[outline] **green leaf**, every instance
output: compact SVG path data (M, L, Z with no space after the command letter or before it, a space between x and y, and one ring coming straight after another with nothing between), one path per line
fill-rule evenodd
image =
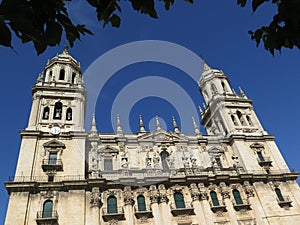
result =
M2 45L8 47L12 47L11 45L11 41L12 37L11 32L7 26L4 22L1 22L0 25L0 45Z
M244 7L246 4L247 0L237 0L237 4L241 6L242 7Z
M115 27L120 27L121 20L120 17L115 14L113 14L110 18L109 20L112 26Z
M48 46L44 43L46 42L37 41L33 41L34 43L34 47L36 50L36 51L38 54L39 55L45 51L47 47Z
M59 44L61 40L62 32L63 30L60 24L56 22L49 22L47 25L45 35L45 39L46 43L50 46L54 46Z
M88 33L87 34L93 35L93 34L90 30L85 27L85 25L77 25L76 27L79 32L84 35L84 34Z
M252 3L252 9L254 13L258 7L263 3L266 1L270 1L268 0L253 0Z

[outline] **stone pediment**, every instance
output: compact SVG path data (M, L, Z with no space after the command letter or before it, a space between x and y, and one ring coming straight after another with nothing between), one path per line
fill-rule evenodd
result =
M108 145L105 146L100 148L99 150L100 152L109 153L118 153L119 151L119 149Z
M211 147L206 151L209 153L213 154L217 154L224 153L224 149L223 149L220 147L213 146Z
M143 135L138 137L138 140L141 141L147 141L164 142L169 142L176 141L185 140L183 137L178 135L174 133L169 132L162 130L158 130L160 131L156 131L149 133Z
M53 140L49 141L43 144L44 148L61 148L65 149L65 144L56 140Z

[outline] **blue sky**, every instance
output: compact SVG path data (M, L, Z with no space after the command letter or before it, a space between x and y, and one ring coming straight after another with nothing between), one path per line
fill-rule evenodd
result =
M125 1L122 16L122 24L120 29L108 27L102 30L102 25L97 25L93 10L87 8L85 1L76 0L70 7L73 11L72 16L78 23L86 23L94 32L94 36L85 36L70 51L73 56L81 62L83 72L100 56L111 49L130 42L145 40L160 40L175 43L193 51L204 58L208 64L215 68L222 69L230 79L232 87L237 90L240 85L252 101L256 112L266 131L276 136L276 141L290 168L300 171L298 138L299 134L300 120L297 116L300 109L299 98L299 85L300 81L299 70L300 50L284 50L273 57L261 47L256 48L254 42L250 40L247 30L253 29L270 22L273 8L269 6L262 7L253 15L249 7L241 8L236 5L236 1L198 1L193 5L178 1L168 13L159 8L159 19L155 20L134 12L127 7L129 3ZM14 43L15 51L1 47L0 61L1 69L1 94L2 98L1 117L1 147L2 156L0 160L1 169L0 174L0 223L4 221L8 199L3 183L14 174L20 143L19 131L25 128L27 124L31 102L31 88L48 60L62 51L62 46L49 49L40 56L36 55L31 44L22 45L16 39ZM195 91L189 89L191 81L186 74L174 67L157 63L150 62L133 64L119 71L110 79L98 100L96 110L97 124L100 131L110 131L111 127L107 123L106 117L111 111L112 101L127 83L144 76L157 76L171 80L178 85L190 95L192 99L202 105L202 97ZM180 117L181 112L165 99L152 96L147 97L140 93L142 98L134 105L129 114L132 121L136 120L136 125L132 124L132 130L136 129L138 115L143 114L148 123L153 124L153 117L158 113L166 122L166 126L170 127L171 116ZM174 88L168 91L175 92L179 90L174 84ZM115 63L112 59L111 66ZM137 71L139 75L135 77Z

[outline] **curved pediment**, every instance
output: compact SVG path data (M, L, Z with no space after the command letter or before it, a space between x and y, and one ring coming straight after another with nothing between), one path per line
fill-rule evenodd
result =
M259 143L256 142L252 144L251 143L250 148L258 149L263 148L264 148L264 145L263 145Z
M209 153L216 154L220 153L224 153L224 149L223 149L219 147L214 146L210 147L207 151Z
M119 149L108 145L105 146L100 148L99 150L100 152L111 153L118 153L119 151Z
M44 147L47 148L63 148L63 149L65 148L65 144L56 140L53 140L49 141L43 144Z

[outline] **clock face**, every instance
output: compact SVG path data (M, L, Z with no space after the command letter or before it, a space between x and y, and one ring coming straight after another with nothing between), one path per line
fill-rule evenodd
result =
M51 131L50 129L51 134L56 135L60 133L61 131L59 127L55 126L51 128Z

